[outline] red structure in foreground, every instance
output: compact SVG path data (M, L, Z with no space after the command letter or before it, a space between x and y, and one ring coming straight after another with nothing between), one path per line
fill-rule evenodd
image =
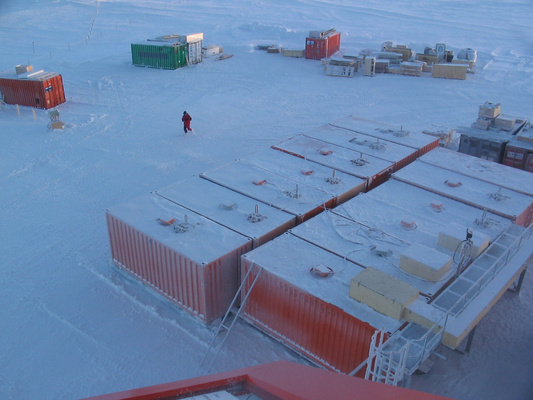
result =
M327 399L342 400L365 399L380 400L451 400L444 397L374 382L329 371L285 361L279 361L271 363L207 376L104 395L89 398L84 400L169 400L190 398L194 396L205 395L222 391L234 396L239 396L251 394L258 398L268 400L322 400Z

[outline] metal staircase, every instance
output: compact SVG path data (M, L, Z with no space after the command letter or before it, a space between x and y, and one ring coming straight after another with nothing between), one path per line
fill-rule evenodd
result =
M365 375L365 379L397 386L400 382L404 380L406 362L408 346L403 347L397 351L383 351L385 334L384 330L378 330L373 335Z
M254 263L252 263L242 280L240 285L231 303L222 319L221 323L217 329L205 355L204 356L199 366L199 370L203 366L207 359L207 358L211 356L211 361L206 371L209 372L220 352L228 336L241 313L247 300L259 278L263 270L263 266L258 266ZM243 289L246 285L250 276L254 270L258 270L239 307L237 307L238 300L241 295ZM215 345L220 334L223 335L221 340Z

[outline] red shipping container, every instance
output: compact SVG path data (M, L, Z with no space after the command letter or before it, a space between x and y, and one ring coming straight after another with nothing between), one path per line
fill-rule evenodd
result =
M192 314L207 323L225 313L236 293L239 283L238 273L241 255L251 250L252 244L250 239L156 195L138 197L132 201L115 206L108 210L106 215L113 263L128 272Z
M380 327L389 332L393 332L401 327L401 323L376 312L369 307L350 298L348 294L351 278L364 269L355 264L288 233L244 255L241 260L242 277L253 267L242 293L243 298L249 293L247 300L242 306L244 319L317 364L329 369L346 373L350 373L368 358L372 335ZM332 269L334 277L318 277L313 275L311 270L319 264ZM254 286L250 292L251 284L259 271L259 267L263 268ZM360 372L364 374L364 368Z
M8 104L15 104L43 109L49 109L65 102L65 97L62 76L54 72L31 71L11 78L7 77L0 78L0 92L4 102Z
M332 30L329 31L321 32L310 32L310 35L306 39L305 58L319 60L329 57L340 50L340 34Z
M507 145L502 163L509 166L520 169L524 169L527 157L528 151L524 148L511 145Z

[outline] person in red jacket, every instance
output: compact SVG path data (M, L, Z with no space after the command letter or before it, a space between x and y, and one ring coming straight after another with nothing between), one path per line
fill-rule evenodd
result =
M190 115L185 111L183 113L182 121L184 124L184 131L187 135L188 131L192 131L194 130L190 128L190 123L192 119Z

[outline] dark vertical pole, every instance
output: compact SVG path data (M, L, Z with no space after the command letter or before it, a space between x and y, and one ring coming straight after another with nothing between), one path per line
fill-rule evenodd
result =
M465 350L466 353L469 353L473 340L473 339L477 325L476 325L469 334Z

